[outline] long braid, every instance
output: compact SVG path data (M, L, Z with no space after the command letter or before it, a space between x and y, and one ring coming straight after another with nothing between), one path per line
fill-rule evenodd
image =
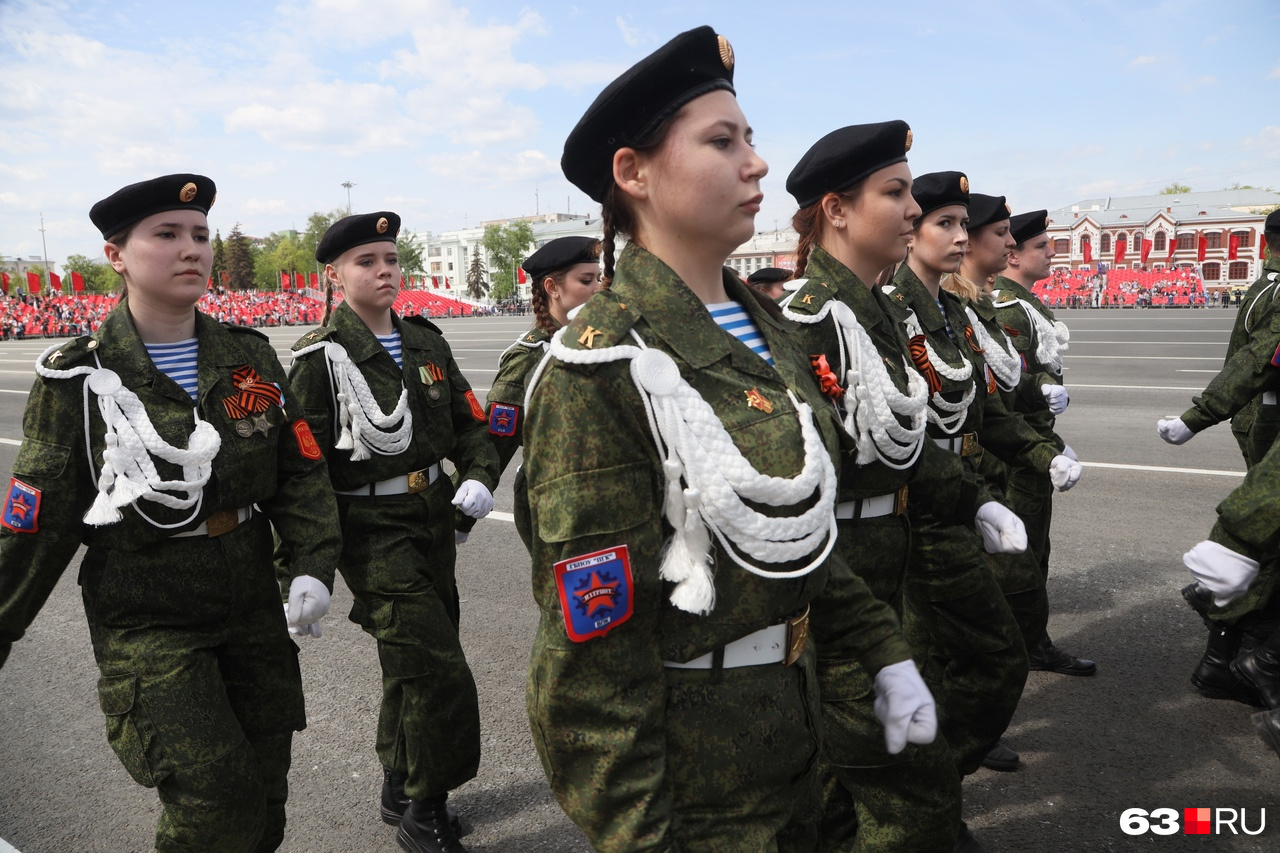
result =
M540 280L534 283L531 289L531 309L535 318L535 325L540 329L549 333L554 333L558 326L556 320L551 316L549 308L549 300L546 290L546 283L549 278L554 280L554 276L542 276Z
M325 272L325 285L326 291L325 308L321 326L327 326L332 312L333 300L333 283L331 278Z
M616 226L615 222L616 194L616 184L610 187L602 206L602 224L603 230L601 255L603 263L603 271L602 280L603 286L606 290L611 286L615 273L615 244Z
M799 236L798 246L796 252L796 261L792 279L799 279L804 277L808 260L814 244L818 238L821 212L820 204L815 204L799 209L792 217L792 226Z

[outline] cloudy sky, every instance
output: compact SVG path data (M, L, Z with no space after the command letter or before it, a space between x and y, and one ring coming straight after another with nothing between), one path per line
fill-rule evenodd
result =
M237 221L252 236L304 225L310 212L346 206L348 189L354 210L394 209L414 231L441 231L514 215L596 209L559 172L563 137L606 82L675 34L705 22L729 38L736 52L738 95L770 171L758 229L786 222L794 209L784 178L804 150L824 133L846 124L902 118L914 127L913 171L965 170L977 191L1007 195L1015 209L1050 208L1089 196L1154 192L1176 179L1200 191L1242 184L1280 188L1280 6L1272 0L1116 0L970 0L966 2L752 0L577 4L552 0L283 0L205 2L0 0L0 256L39 256L43 213L50 260L100 252L101 241L86 216L93 202L125 184L168 172L195 171L214 177L220 191L210 222L225 235Z

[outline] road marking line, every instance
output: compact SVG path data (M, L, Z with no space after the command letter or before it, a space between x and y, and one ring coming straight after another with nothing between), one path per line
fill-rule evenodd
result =
M0 393L9 393L16 394L29 395L30 391L25 391L13 389L0 389Z
M1081 461L1081 466L1123 470L1214 476L1245 477L1245 471L1235 471L1156 466L1151 466Z
M1204 390L1198 387L1182 386L1149 386L1127 385L1089 384L1072 382L1068 385L1068 389L1083 388L1108 389L1139 390L1165 390L1188 391L1194 392Z
M1207 373L1218 373L1221 371L1210 369L1176 369L1175 372Z
M19 446L23 443L19 440L15 440L6 438L0 438L0 444L3 444L17 446Z
M1113 355L1085 355L1069 354L1065 357L1072 359L1096 359L1119 360L1208 360L1218 362L1222 361L1221 357L1202 357L1184 356L1180 357L1166 356L1135 356Z
M1097 340L1079 339L1073 336L1069 343L1073 345L1082 343L1095 344L1123 344L1146 345L1200 345L1225 346L1226 342L1220 341L1158 341L1136 340L1123 341L1115 340Z

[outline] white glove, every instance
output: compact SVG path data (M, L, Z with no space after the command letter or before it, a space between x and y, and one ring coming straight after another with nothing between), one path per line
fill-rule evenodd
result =
M474 519L482 519L491 511L494 505L493 496L485 486L477 481L468 478L460 484L451 503L461 509L464 514Z
M1246 592L1258 575L1260 563L1212 541L1206 540L1197 544L1183 556L1183 561L1195 579L1213 593L1215 603L1220 607L1225 606Z
M1079 461L1078 457L1074 450L1068 445L1064 445L1062 455L1073 461Z
M287 604L285 604L285 611L290 633L295 636L321 636L319 621L328 611L330 604L330 593L322 582L308 575L301 575L292 580Z
M1050 479L1055 489L1060 492L1065 492L1074 486L1079 480L1082 474L1082 466L1080 462L1073 460L1064 453L1053 458L1048 470Z
M937 717L935 701L912 660L906 660L885 667L876 674L874 710L885 731L886 748L889 754L899 754L908 742L926 745L934 740L937 730Z
M1041 386L1041 392L1045 398L1047 404L1051 413L1056 416L1063 413L1067 408L1069 404L1069 395L1064 386L1046 383Z
M985 550L990 554L1007 553L1023 553L1027 546L1027 536L1024 523L1013 511L996 501L988 501L979 507L974 520L975 526L982 537Z
M459 530L455 530L455 544L458 545L465 543L469 537L469 533Z
M1195 433L1187 427L1179 417L1174 419L1159 419L1158 424L1158 432L1161 438L1168 443L1175 445L1182 445L1193 437Z

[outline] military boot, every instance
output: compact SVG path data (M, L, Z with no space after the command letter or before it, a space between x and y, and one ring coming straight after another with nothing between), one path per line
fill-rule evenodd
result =
M425 800L411 800L397 829L396 840L400 847L409 853L466 853L466 848L462 845L450 823L446 803L447 794Z
M1093 676L1097 670L1096 662L1088 659L1077 658L1058 648L1046 634L1034 647L1028 649L1029 671L1045 671L1074 676Z
M383 822L393 826L398 826L411 800L404 792L404 786L408 775L384 768L384 782L381 793L380 811ZM446 810L450 824L455 834L462 838L466 833L458 816L452 808L446 805Z
M1254 726L1260 737L1273 751L1280 755L1280 711L1272 711L1260 712L1252 715Z
M982 766L995 771L1004 772L1016 771L1020 763L1020 756L1001 739L989 750L982 760Z
M1251 651L1236 657L1230 664L1230 672L1255 693L1263 706L1269 709L1280 708L1280 633L1273 633L1266 641Z
M1209 632L1206 648L1190 680L1200 694L1208 698L1237 700L1249 704L1257 704L1250 690L1231 672L1230 665L1236 654L1241 634L1237 627L1215 623Z

